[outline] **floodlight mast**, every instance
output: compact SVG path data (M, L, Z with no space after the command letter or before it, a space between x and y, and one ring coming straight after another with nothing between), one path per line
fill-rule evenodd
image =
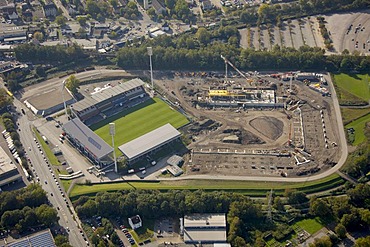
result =
M68 120L67 108L66 107L66 103L64 95L65 84L66 80L63 80L62 85L62 94L63 102L64 106L65 114Z
M152 93L154 97L154 88L153 75L152 62L152 58L153 52L152 47L147 47L147 52L149 56L150 60L150 67L151 81Z
M115 172L118 173L117 160L116 161L115 146L114 142L115 130L115 123L109 123L109 130L110 134L112 137L113 154L114 156Z

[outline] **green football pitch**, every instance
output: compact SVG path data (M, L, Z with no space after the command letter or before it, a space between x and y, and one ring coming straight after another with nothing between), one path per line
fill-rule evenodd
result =
M188 123L188 119L183 115L158 98L154 98L145 102L118 115L117 119L112 121L115 125L116 134L115 135L115 150L117 155L122 153L118 149L119 146L143 135L157 128L169 123L176 128L179 128ZM111 137L109 134L109 123L103 126L94 130L94 132L102 138L106 142L111 145L112 141Z

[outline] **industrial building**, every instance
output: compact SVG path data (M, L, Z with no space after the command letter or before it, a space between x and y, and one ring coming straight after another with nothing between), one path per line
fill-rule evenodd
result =
M0 189L9 184L23 180L22 179L22 178L18 171L16 166L12 161L11 159L0 145Z
M118 147L123 154L129 163L134 162L159 149L166 145L171 143L179 139L181 134L179 131L170 124L166 124L154 130L131 141Z
M114 108L118 109L117 111L125 109L125 105L129 102L137 98L142 98L147 95L143 86L144 82L140 78L136 78L114 86L107 84L103 87L98 87L88 96L72 105L73 112L81 121L85 121L89 119L97 116L101 114Z
M86 156L90 161L96 165L101 168L114 162L112 158L113 148L105 142L102 138L97 135L81 121L77 117L68 122L63 125L63 129L66 135L67 140L78 149L80 153Z
M184 216L183 224L182 228L184 241L187 244L207 244L226 243L227 240L226 235L226 218L225 214L193 214Z

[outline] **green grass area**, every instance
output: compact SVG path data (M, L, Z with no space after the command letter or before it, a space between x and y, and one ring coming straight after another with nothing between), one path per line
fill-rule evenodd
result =
M34 132L39 143L42 147L42 149L47 157L50 163L51 164L57 166L61 165L57 158L52 151L48 145L43 139L39 132L35 129L34 128Z
M60 179L61 183L63 186L66 192L67 192L72 183L73 180L65 180L61 179L61 181Z
M144 182L132 182L126 181L118 183L113 183L89 185L76 184L71 192L70 197L75 198L84 195L94 195L99 192L106 191L128 190L133 189L139 189L158 190L165 191L177 189L180 190L193 190L202 189L206 191L217 191L221 190L245 194L252 196L264 196L272 189L274 189L275 194L280 196L284 194L284 190L287 188L297 189L306 193L314 193L338 187L346 182L337 174L333 174L323 179L307 182L298 183L278 182L268 182L242 181L216 180L186 180L178 181Z
M188 123L188 121L186 117L177 111L173 109L159 98L154 98L153 100L149 100L116 116L115 115L115 120L111 119L115 124L116 131L115 140L115 150L117 154L122 154L117 148L123 144L141 136L151 131L168 123L172 124L176 129ZM110 120L107 121L105 121L105 125L101 127L97 126L93 126L91 127L95 132L98 135L105 141L111 145L112 139L109 133L109 125L107 124Z
M153 232L154 226L154 220L146 219L144 220L143 221L143 225L141 228L134 230L130 231L130 233L134 238L137 244L138 243L142 242L148 239L152 239L154 235L154 230Z
M312 235L313 234L317 232L324 227L322 224L315 219L304 219L302 220L297 222L294 224L300 227Z
M343 124L346 125L353 121L370 113L370 108L359 109L351 108L341 108L341 112L343 120Z
M370 99L369 83L368 79L368 75L354 74L346 74L342 73L340 74L335 74L333 75L339 101L342 104L350 104L367 103Z
M354 135L349 137L351 142L352 142L352 145L356 146L362 143L366 140L366 136L365 135L364 130L366 123L370 121L370 114L368 114L346 125L346 129L350 128L354 128L355 132Z

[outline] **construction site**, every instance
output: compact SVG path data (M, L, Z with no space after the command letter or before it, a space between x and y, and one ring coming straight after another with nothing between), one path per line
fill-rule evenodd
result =
M226 57L220 56L225 62L225 73L222 79L212 73L199 73L190 77L182 74L175 74L171 79L162 77L157 84L159 90L182 111L193 117L194 121L182 130L191 141L188 147L191 152L185 157L186 175L192 175L201 174L233 176L279 176L286 177L307 176L324 171L335 165L340 157L339 151L341 143L337 135L338 131L337 121L329 88L324 75L317 75L310 73L300 73L296 72L271 74L254 72L241 72Z

